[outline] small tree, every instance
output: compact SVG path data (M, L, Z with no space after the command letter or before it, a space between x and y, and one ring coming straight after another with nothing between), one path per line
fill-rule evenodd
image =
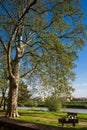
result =
M19 89L18 98L18 102L19 104L23 104L25 102L29 101L31 95L28 89L28 86L22 81L19 85Z
M4 111L5 110L6 102L6 101L8 97L9 81L8 83L8 73L6 69L6 59L5 55L1 54L1 57L0 62L3 64L0 64L0 83L1 97L0 106L3 106Z
M50 111L59 111L61 108L61 103L59 99L57 99L59 98L55 96L51 96L47 98L46 101L47 107L48 107Z

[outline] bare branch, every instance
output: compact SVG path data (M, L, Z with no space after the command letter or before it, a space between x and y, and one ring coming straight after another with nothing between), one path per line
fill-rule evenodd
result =
M4 49L6 52L7 54L7 48L6 44L2 39L0 36L0 41L2 44L4 48Z
M35 4L36 4L37 0L34 0L26 9L20 18L19 17L19 22L23 19L31 7Z
M6 12L10 18L13 22L15 25L15 23L11 15L5 6L4 6L2 1L0 1L0 5L1 4L3 8Z
M53 21L52 21L42 29L44 30L50 27L53 23Z
M58 5L59 1L55 4L53 4L55 5L49 8L44 9L46 10L37 11L36 9L31 8L31 10L38 13L39 14L43 14L47 12L50 12L57 7L58 7Z
M30 76L33 72L37 71L38 65L38 63L37 63L34 68L28 71L19 77L22 78L28 75L29 74Z

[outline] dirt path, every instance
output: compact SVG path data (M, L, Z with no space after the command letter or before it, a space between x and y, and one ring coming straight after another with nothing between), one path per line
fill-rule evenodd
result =
M79 122L79 125L82 125L87 126L87 122Z

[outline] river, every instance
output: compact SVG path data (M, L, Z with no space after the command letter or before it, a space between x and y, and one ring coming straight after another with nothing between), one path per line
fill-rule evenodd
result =
M48 111L50 110L46 107L18 107L18 109L22 110L20 109L25 110L40 110L44 111Z
M66 112L71 112L80 113L87 114L87 109L74 108L68 108L60 110Z
M83 109L75 108L67 108L60 110L64 112L69 112L82 113L87 114L87 109ZM18 107L18 109L27 110L38 110L49 111L49 109L45 107Z

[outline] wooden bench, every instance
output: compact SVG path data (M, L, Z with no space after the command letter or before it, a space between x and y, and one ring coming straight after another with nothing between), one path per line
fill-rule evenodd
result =
M77 115L77 113L69 113L68 111L67 116L67 117L62 118L58 120L60 124L61 123L63 127L64 125L64 123L71 123L74 127L75 125L75 124L79 122Z

